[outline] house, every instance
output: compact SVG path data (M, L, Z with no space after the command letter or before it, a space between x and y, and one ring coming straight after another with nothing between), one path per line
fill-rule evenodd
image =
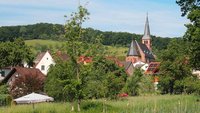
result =
M69 60L69 56L61 51L57 51L56 53L56 57L63 61L65 61Z
M148 67L146 71L145 70L145 74L149 74L153 75L158 74L160 65L160 62L151 62Z
M135 41L137 40L132 40L132 41L127 54L126 59L127 62L130 61L133 63L135 63L139 61L146 63L149 63L155 60L155 58L152 52L151 45L151 40L150 31L148 17L147 15L146 20L144 34L142 38L142 43Z
M200 79L200 70L194 70L193 69L192 74L195 75Z
M132 75L134 71L134 67L132 63L133 62L128 61L130 62L123 62L126 73L130 76Z
M131 76L133 73L134 67L132 62L128 62L124 61L125 62L121 61L115 57L107 56L109 57L105 57L109 60L110 60L114 61L117 66L122 67L124 68L126 73L127 73L127 75Z
M152 62L150 63L149 63L147 68L144 73L144 74L149 75L153 75L153 80L154 78L153 82L155 90L157 90L158 89L159 77L156 75L160 73L159 72L160 62Z
M25 95L25 94L33 92L41 92L43 91L45 76L39 69L33 68L15 67L14 67L2 81L2 84L8 84L9 88L9 92L14 98Z
M11 86L13 82L14 82L17 77L22 76L33 76L33 77L37 76L41 76L43 80L45 76L39 69L34 68L30 68L18 67L13 67L12 69L2 81L2 83L6 83L10 85Z
M49 65L54 65L55 63L55 62L49 51L45 51L47 52L42 52L38 54L38 55L34 61L34 65L35 63L34 68L40 69L39 70L45 75L47 75L49 67L51 66Z
M92 62L92 57L82 56L80 56L78 60L78 63L84 63L82 64L86 65Z
M0 71L0 80L1 82L12 69L12 67L3 67L5 68L1 68Z
M141 68L141 70L146 71L148 69L149 65L150 64L144 64Z

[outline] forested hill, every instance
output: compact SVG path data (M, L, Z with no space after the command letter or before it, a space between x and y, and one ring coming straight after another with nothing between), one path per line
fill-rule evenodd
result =
M64 37L64 27L63 25L55 24L44 23L39 23L39 24L20 26L10 26L0 27L0 41L12 41L16 38L22 37L23 38L26 40L34 39L38 39L65 40ZM84 36L87 37L88 40L101 34L103 35L103 39L102 43L105 45L109 45L128 46L130 43L132 38L133 38L139 41L140 40L141 40L142 35L128 33L126 32L104 32L99 30L95 30L91 28L86 28L85 30L86 32ZM165 38L152 36L152 44L155 49L160 50L165 49L171 38Z

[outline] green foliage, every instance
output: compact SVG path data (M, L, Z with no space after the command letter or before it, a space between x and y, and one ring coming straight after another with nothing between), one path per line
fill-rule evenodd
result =
M82 105L82 109L81 113L102 113L104 108L106 108L104 112L111 113L133 113L131 112L138 113L143 113L147 112L152 113L156 112L157 113L199 113L200 109L199 104L200 103L196 101L200 98L192 95L163 95L159 96L150 96L130 97L125 100L121 101L106 100L108 101L99 100L95 100L83 101ZM35 108L33 111L32 104L24 105L19 105L8 107L0 107L0 113L31 113L35 111L35 112L42 113L77 113L75 112L77 111L73 112L68 111L70 107L70 103L38 103L40 104L35 104ZM104 101L104 106L103 104Z
M11 96L9 95L8 86L6 85L0 85L0 106L10 105L12 100Z
M0 94L0 106L2 106L11 105L12 97L8 94Z
M174 39L168 46L168 47L166 50L162 51L159 57L160 61L161 59L160 74L160 80L159 84L162 91L162 93L183 93L184 91L184 85L183 80L188 77L192 76L191 71L190 65L188 63L188 55L186 54L188 50L187 48L187 44L189 43L184 42L183 39L178 39L180 40Z
M45 92L49 95L53 97L54 97L55 100L60 101L64 101L67 99L65 98L69 99L71 99L66 97L70 96L70 93L75 90L70 91L70 87L65 86L69 84L71 87L70 83L72 83L74 81L75 77L73 74L75 70L74 70L70 64L72 62L68 61L70 62L64 62L58 63L57 62L55 66L51 66L47 75L48 75L45 82L45 88L44 86ZM71 94L72 96L73 96L73 94ZM74 93L74 97L75 95ZM70 92L67 92L68 91Z
M0 94L8 94L9 93L8 88L8 86L6 85L0 85Z
M111 99L117 99L117 97L120 92L124 86L126 81L126 77L127 75L122 71L120 72L116 73L118 74L113 73L109 73L107 74L107 78L106 82L107 80L106 86L107 84L107 88L108 90L106 96L107 97Z
M199 62L200 54L200 22L200 0L178 0L177 2L180 6L181 7L182 15L183 16L187 15L187 17L190 21L190 23L186 25L187 29L186 34L185 32L184 38L188 43L189 41L189 50L188 52L190 63L194 70L195 69L200 69L200 60Z
M142 75L143 76L142 72L138 69L135 69L135 70L132 76L129 77L123 90L127 93L132 96L139 95L139 91L140 85L139 84L141 80Z
M150 94L155 94L155 87L153 81L153 76L151 75L145 75L141 77L141 80L139 86L139 95L150 95L148 94L152 95Z
M0 28L0 41L12 41L16 38L21 37L24 39L28 40L33 39L39 39L37 38L43 39L47 39L62 40L64 32L64 27L62 25L56 24L40 23L39 23L34 25L18 26L1 27Z
M190 94L194 93L195 94L200 95L200 81L197 77L193 76L191 76L186 78L185 78L182 83L184 84L183 87L184 85L184 89L185 93Z
M15 42L10 42L0 43L0 67L11 66L23 66L23 63L26 62L27 62L28 65L33 65L33 58L34 58L32 53L29 47L25 45L25 43L23 39L19 38L14 41Z
M123 91L127 93L132 96L141 95L151 94L155 93L155 89L152 80L153 82L153 79L151 75L143 75L143 74L140 69L135 69L133 75L131 75L128 79L124 88L123 87Z
M26 40L36 39L53 40L60 41L64 41L67 39L65 38L64 37L64 27L63 25L55 24L40 23L38 24L23 26L14 26L4 27L0 27L0 41L13 41L15 37L16 38L21 37ZM137 34L133 34L125 32L105 32L98 30L97 30L90 28L83 28L82 31L84 32L82 36L83 39L89 43L92 43L97 36L102 35L102 44L106 45L115 46L128 47L128 46L131 42L132 38L136 39L139 42L141 42L140 38L141 40L142 35ZM152 44L154 53L163 49L167 49L166 48L171 38L164 38L160 37L152 36Z

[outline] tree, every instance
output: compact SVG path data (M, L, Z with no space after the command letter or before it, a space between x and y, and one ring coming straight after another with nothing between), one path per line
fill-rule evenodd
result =
M25 43L23 39L21 38L16 39L14 42L8 42L0 43L0 68L7 66L23 66L24 62L25 62L30 66L34 65L33 64L33 60L34 58L32 53L29 47L25 45Z
M132 96L147 94L150 94L155 92L154 86L152 80L153 82L152 76L150 75L144 75L141 71L140 69L135 69L133 75L130 76L126 82L126 84L124 88L123 87L123 91L127 93Z
M35 70L34 74L29 74L31 73L27 74L21 75L15 78L14 82L13 83L10 88L10 92L13 97L15 98L23 96L29 94L33 92L43 92L44 81L45 77L39 70Z
M139 69L136 69L133 74L134 75L132 75L129 77L123 90L124 90L124 92L128 93L128 94L133 96L138 95L139 95L139 84L141 80L141 78L143 75Z
M68 47L67 48L67 54L69 55L74 71L75 69L74 73L71 74L76 77L76 81L77 82L73 81L73 84L69 84L65 86L66 91L63 92L67 92L70 89L74 89L70 91L72 92L70 93L75 94L75 96L71 96L71 99L72 101L77 100L78 106L78 111L80 111L80 103L83 96L82 90L81 87L81 83L83 83L80 76L80 70L81 66L79 62L77 62L78 58L85 53L84 49L86 49L83 47L87 47L87 42L85 42L82 36L84 31L83 32L82 26L83 22L85 22L88 18L87 16L89 15L88 10L81 6L79 6L78 11L77 13L72 13L70 18L67 22L65 26L65 35L67 42L66 42ZM73 112L73 109L72 110Z
M20 28L19 32L23 38L27 35L26 34L27 30L25 26L24 26L20 27Z
M181 84L185 78L191 76L191 69L188 63L188 55L186 54L188 49L187 48L187 43L182 40L184 39L175 39L171 41L166 50L162 51L159 56L159 58L161 62L159 80L160 80L159 83L162 93L183 93L184 91L184 84Z
M200 55L200 23L200 0L177 0L177 4L180 5L182 13L182 16L186 16L187 14L187 18L191 21L190 22L189 24L186 24L187 30L184 36L184 38L188 43L189 41L189 52L188 52L190 63L194 70L195 69L200 69L200 59L199 61Z

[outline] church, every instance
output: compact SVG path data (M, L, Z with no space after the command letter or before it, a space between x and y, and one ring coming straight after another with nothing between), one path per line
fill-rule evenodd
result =
M126 62L132 62L133 64L140 61L141 62L150 64L148 63L155 61L155 58L152 52L152 48L151 47L152 43L151 42L150 30L149 25L148 16L147 14L146 20L144 32L144 34L142 38L142 42L141 43L135 40L132 40L132 41L129 48L126 58Z

